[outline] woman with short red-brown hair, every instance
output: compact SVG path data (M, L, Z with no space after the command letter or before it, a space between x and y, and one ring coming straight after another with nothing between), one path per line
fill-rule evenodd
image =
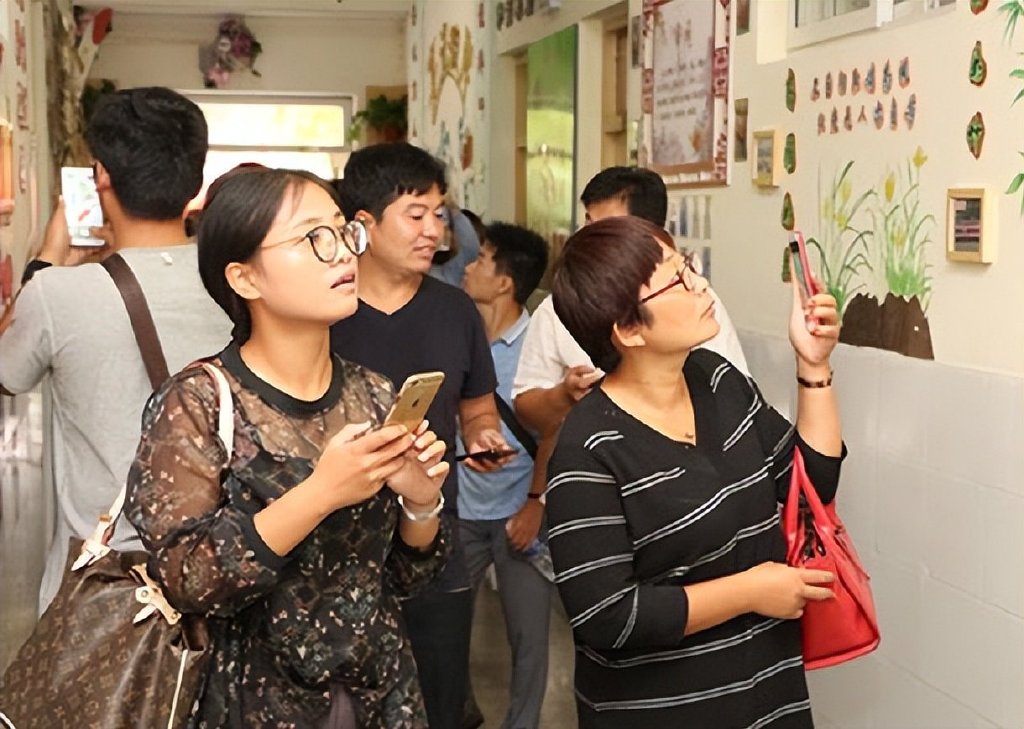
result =
M548 470L547 511L556 580L572 626L577 649L576 686L579 725L588 729L694 727L722 729L801 728L813 726L803 667L799 619L806 601L831 599L830 573L787 567L777 504L787 491L794 448L801 448L809 474L826 502L834 498L844 451L828 360L840 332L834 298L822 293L804 302L795 291L789 333L797 361L798 413L796 428L765 402L755 384L719 355L697 347L719 331L706 283L663 230L636 217L602 219L580 230L567 242L553 286L554 308L572 335L608 375L573 408L566 420Z

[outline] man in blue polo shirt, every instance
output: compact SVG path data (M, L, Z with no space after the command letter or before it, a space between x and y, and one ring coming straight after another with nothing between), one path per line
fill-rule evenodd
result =
M497 471L483 473L460 466L458 503L460 534L472 586L478 586L488 565L494 564L512 655L512 672L509 707L501 729L537 729L546 685L548 654L548 632L552 585L531 563L529 556L538 546L518 543L514 518L529 500L542 508L541 493L530 493L534 463L525 446L509 423L512 416L510 407L505 409L502 426L505 441L519 451L516 458ZM541 279L547 265L547 245L535 232L517 226L496 222L486 228L478 256L466 269L462 287L475 303L483 320L498 382L497 393L508 404L529 317L523 306Z

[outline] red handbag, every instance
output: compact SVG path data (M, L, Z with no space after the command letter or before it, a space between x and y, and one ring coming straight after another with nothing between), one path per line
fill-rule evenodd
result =
M880 633L867 573L861 564L848 533L836 513L834 503L823 505L805 470L803 457L798 447L794 449L791 485L782 514L782 522L787 545L787 562L790 566L829 571L835 575L835 581L829 586L835 594L834 599L807 602L801 621L805 667L809 670L833 666L871 652L880 643Z

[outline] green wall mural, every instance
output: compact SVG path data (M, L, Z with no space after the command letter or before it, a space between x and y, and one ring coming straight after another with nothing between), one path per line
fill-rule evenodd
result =
M887 170L876 185L857 191L852 176L854 161L846 162L825 185L819 184L820 199L817 236L807 240L818 253L820 274L827 289L835 297L844 321L840 341L851 345L876 347L924 359L934 359L929 325L926 314L932 291L927 255L936 226L935 216L923 210L920 192L920 173L928 158L920 148L897 169Z
M1008 0L999 7L999 11L1006 14L1006 24L1004 30L1004 41L1012 43L1013 38L1017 23L1024 17L1024 0ZM1024 170L1014 177L1006 191L1009 196L1021 193L1021 201L1020 214L1024 218ZM1010 73L1010 77L1024 82L1024 66L1013 69ZM1024 88L1021 88L1011 103L1011 107L1024 97ZM1018 153L1024 158L1024 150ZM1024 56L1024 52L1019 55Z

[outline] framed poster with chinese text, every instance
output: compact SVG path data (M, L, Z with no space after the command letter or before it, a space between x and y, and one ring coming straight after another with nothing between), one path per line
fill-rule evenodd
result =
M644 109L646 149L641 150L641 163L661 173L669 186L721 185L728 183L728 120L729 22L730 2L691 2L687 0L668 0L652 7L646 14L644 26L649 42L645 44L645 65L652 77L648 109Z

